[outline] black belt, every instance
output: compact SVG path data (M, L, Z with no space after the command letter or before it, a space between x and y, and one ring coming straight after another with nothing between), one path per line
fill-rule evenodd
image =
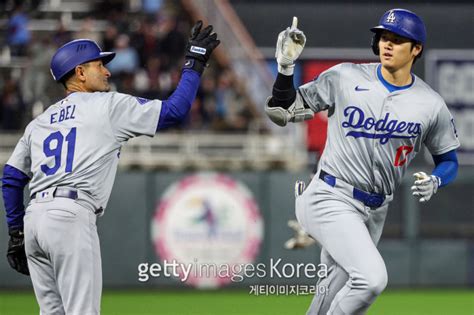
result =
M373 208L377 208L381 206L385 199L385 195L376 193L369 193L359 189L353 186L353 198L362 202L365 206ZM329 185L333 187L335 186L336 180L340 180L333 176L322 170L320 172L319 178Z
M59 187L58 187L54 190L53 194L53 198L54 197L66 198L76 200L78 199L78 191L74 189ZM103 208L101 207L99 208L94 210L95 215L103 212ZM41 194L45 193L44 191L42 192L34 193L31 197L32 200L36 198L37 194Z

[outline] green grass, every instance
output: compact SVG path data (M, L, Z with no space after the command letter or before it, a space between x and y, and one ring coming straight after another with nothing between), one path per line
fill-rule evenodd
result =
M304 314L311 301L312 296L259 296L249 295L247 291L106 291L103 296L102 303L102 315L152 315L156 314L169 315L210 315L215 314L238 315L267 315ZM379 297L368 313L370 315L380 314L387 315L474 315L474 290L388 290ZM32 292L12 292L0 291L0 314L7 315L40 314Z

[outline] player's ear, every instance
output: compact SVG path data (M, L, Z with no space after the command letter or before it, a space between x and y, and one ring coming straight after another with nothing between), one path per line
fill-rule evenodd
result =
M85 69L84 65L79 65L75 67L75 74L78 80L81 82L85 81Z
M419 55L421 54L423 48L421 44L414 44L412 48L412 52L413 52L415 58Z

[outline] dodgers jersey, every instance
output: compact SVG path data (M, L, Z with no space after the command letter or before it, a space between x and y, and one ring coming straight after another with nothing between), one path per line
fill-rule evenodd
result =
M460 146L455 129L453 119L442 97L419 78L413 75L414 82L405 89L389 92L377 75L377 68L380 64L361 64L343 63L330 68L313 81L299 87L299 92L308 106L315 112L329 110L328 126L326 146L320 161L320 168L358 188L371 192L391 194L399 184L410 162L424 143L432 155L439 155L455 149Z
M147 100L124 94L113 92L98 92L92 93L74 92L59 102L51 106L29 124L7 163L20 170L31 178L29 187L32 194L53 186L62 186L73 187L82 191L93 197L99 206L105 208L110 195L116 173L121 147L128 139L141 135L153 136L156 131L162 104L160 100Z

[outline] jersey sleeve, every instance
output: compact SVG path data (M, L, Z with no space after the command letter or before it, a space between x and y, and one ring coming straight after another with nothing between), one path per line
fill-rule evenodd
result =
M439 155L458 148L460 144L455 126L454 120L446 105L443 100L443 103L440 109L435 117L434 116L433 122L429 129L424 142L428 149L432 155Z
M18 142L12 154L6 164L14 167L22 172L31 178L33 174L32 175L31 168L31 154L29 140L30 142L30 135L32 127L32 123L29 124L25 130L25 132Z
M335 96L337 89L339 79L340 75L340 71L341 65L337 65L323 72L316 78L312 81L305 84L299 87L298 89L305 102L313 111L317 112L321 111L326 110L334 106L335 102Z
M109 117L112 130L116 138L120 142L124 142L131 138L142 135L154 136L156 132L161 110L162 104L161 100L150 100L120 93L113 92L109 100Z

